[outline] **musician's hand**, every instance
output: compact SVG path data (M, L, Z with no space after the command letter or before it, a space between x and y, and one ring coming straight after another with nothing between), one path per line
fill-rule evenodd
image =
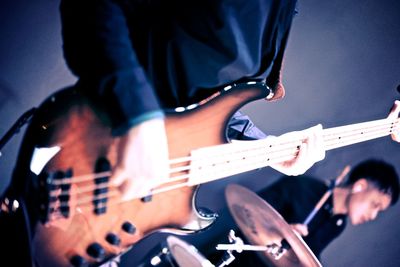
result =
M400 108L400 101L398 100L396 100L393 105L388 116L388 119L393 119L394 122L399 116ZM395 142L400 142L400 131L398 130L396 131L395 129L391 135L392 140L397 141Z
M168 147L164 122L162 119L152 119L144 122L132 128L122 137L118 146L117 156L117 160L112 179L112 183L119 188L122 194L122 199L125 200L146 196L151 194L151 190L161 181L165 181L168 177L169 166L168 163Z
M302 224L290 224L291 227L293 231L294 231L298 234L302 236L307 236L308 234L308 227L306 225Z
M302 141L297 155L293 155L294 159L278 163L271 164L271 167L287 175L298 175L302 174L308 170L314 163L324 159L325 155L325 148L323 140L322 130L322 125L319 124L315 126L302 131L298 131L290 132L286 134L279 136L283 140L287 139L288 140L301 139Z

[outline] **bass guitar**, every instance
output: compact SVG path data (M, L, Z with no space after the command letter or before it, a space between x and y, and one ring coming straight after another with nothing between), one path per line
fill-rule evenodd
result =
M151 199L136 199L129 201L122 201L119 190L110 184L111 173L116 160L116 149L121 138L113 137L102 110L74 88L67 88L52 95L40 105L25 134L11 184L3 200L7 199L8 203L19 200L28 214L31 235L32 261L40 267L53 266L97 266L107 260L123 253L145 236L156 231L172 231L183 234L204 230L214 222L216 215L197 208L195 199L198 185L233 175L268 166L272 163L293 159L296 155L303 140L301 135L291 138L278 138L232 143L227 142L225 129L231 116L246 103L269 96L268 87L258 81L240 85L229 86L195 107L180 108L165 117L170 160L170 179L161 183L154 189ZM389 135L398 128L398 118L387 118L378 120L322 130L326 150L337 148Z

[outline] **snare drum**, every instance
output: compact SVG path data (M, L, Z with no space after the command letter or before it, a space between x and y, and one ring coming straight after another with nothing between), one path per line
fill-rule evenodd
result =
M195 247L178 238L174 236L168 236L165 243L161 246L161 250L158 250L158 252L149 258L144 264L140 265L140 267L153 267L151 266L160 267L215 267L205 257L201 255Z

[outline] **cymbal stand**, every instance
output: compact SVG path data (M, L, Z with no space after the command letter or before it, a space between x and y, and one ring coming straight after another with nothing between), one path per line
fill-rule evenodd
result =
M218 244L216 247L217 250L225 250L225 252L222 257L221 261L215 266L217 267L221 267L226 266L233 262L235 258L234 254L233 256L233 251L236 250L239 254L243 250L239 248L244 244L243 240L239 237L236 237L235 233L232 229L229 231L228 238L230 244Z
M216 267L221 267L229 265L235 258L233 254L234 251L238 253L240 253L245 250L248 251L264 251L270 249L266 246L261 246L244 244L243 240L239 237L236 236L234 231L230 230L228 237L230 244L218 244L216 247L217 250L225 250L223 257L220 262Z

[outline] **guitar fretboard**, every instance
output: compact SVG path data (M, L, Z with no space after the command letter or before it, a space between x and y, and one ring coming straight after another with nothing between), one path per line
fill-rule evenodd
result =
M248 141L242 141L211 147L203 148L192 151L190 167L189 181L189 185L195 185L204 183L268 166L272 164L293 159L297 154L301 145L307 137L307 129L293 134L288 134L281 137L266 138L262 140ZM323 141L324 150L326 151L390 135L398 128L399 119L388 119L384 119L330 128L321 130Z

